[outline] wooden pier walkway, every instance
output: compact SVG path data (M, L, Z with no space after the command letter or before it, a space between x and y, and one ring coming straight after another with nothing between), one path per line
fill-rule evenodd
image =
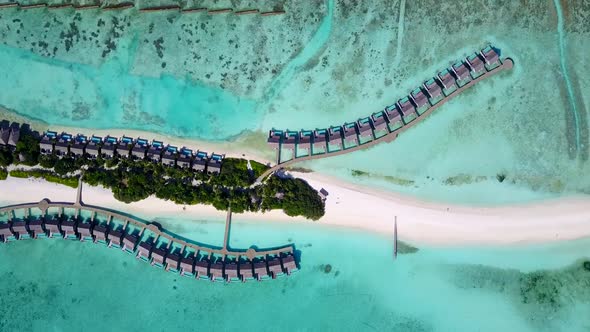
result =
M506 58L499 66L470 81L464 85L458 88L453 92L437 103L431 106L421 115L413 121L394 131L388 131L388 133L363 144L359 144L353 147L331 152L326 152L319 154L312 154L305 156L294 158L283 162L279 162L274 166L269 169L257 178L255 185L261 183L266 177L280 169L299 162L326 158L351 153L359 150L368 149L378 144L391 142L398 138L400 134L419 123L435 110L443 105L454 97L460 94L481 81L503 71L512 69L514 64L512 58Z

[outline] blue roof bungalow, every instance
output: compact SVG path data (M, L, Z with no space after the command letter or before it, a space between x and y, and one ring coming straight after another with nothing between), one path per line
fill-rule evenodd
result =
M81 134L78 134L74 139L70 148L70 153L76 157L80 157L84 156L85 152L86 145L88 144L88 140L86 136Z
M443 86L443 93L447 96L454 92L457 89L456 80L452 73L447 69L444 70L438 73L439 83L440 81L442 88Z
M464 62L460 61L452 65L451 69L454 74L456 79L457 79L457 84L460 88L461 87L468 83L471 79L467 65Z
M416 108L418 114L421 115L430 107L427 96L426 95L420 88L416 88L411 92L410 97Z
M209 174L216 173L214 174L219 174L220 172L221 166L224 156L222 155L213 153L210 159L209 160L207 170Z
M466 58L468 66L470 67L471 71L471 75L474 79L480 76L486 72L486 71L483 58L480 54L476 53L471 55Z
M431 105L434 105L441 100L443 96L442 93L442 89L441 87L435 78L432 78L424 83L423 86L429 98Z
M332 144L338 147L338 148L342 148L343 144L342 142L343 140L343 130L342 126L333 126L329 128L328 133L328 144Z
M280 145L281 139L283 135L284 134L282 130L277 130L273 129L269 131L267 142L273 149L278 149Z
M191 167L191 163L193 155L193 151L192 150L185 147L182 147L180 151L177 161L177 165L182 168L187 168L187 169Z
M389 122L389 130L392 132L396 131L404 125L401 115L396 104L388 106L384 109L386 115Z
M360 140L365 142L373 139L373 133L371 119L368 117L360 119L357 122L358 124Z
M294 150L297 143L298 143L299 133L295 131L291 131L287 130L284 132L283 147L290 150Z
M313 153L319 149L323 149L324 153L327 145L327 130L325 129L316 129L315 131L314 129L313 144Z
M417 116L416 110L409 97L405 97L405 98L399 100L397 104L398 108L399 111L405 124L407 124L414 120Z
M163 142L159 141L153 140L147 152L147 155L148 159L154 162L159 162L161 159L161 155L164 149Z
M371 119L373 123L373 126L376 131L379 131L386 130L387 126L387 122L386 117L383 111L379 111L377 112L376 112L371 115Z
M499 66L500 64L499 53L496 49L491 46L488 46L481 51L481 55L482 55L485 61L485 66L488 71L492 70Z
M64 132L57 137L57 140L55 144L54 150L56 155L61 157L64 156L68 156L70 152L69 149L70 143L72 140L72 135Z
M39 144L40 149L40 153L44 155L49 155L53 153L53 145L56 141L57 133L53 131L49 131L45 132Z
M135 144L133 147L131 151L131 156L136 159L140 159L140 160L144 159L149 148L149 143L147 139L139 138L139 137L135 140Z
M197 151L197 152L194 157L194 160L192 165L192 169L198 171L205 171L208 159L208 153L203 151Z
M88 154L92 159L97 158L100 154L100 149L102 142L102 138L98 136L93 135L88 143L86 147L86 154Z
M118 139L114 137L110 136L106 136L104 140L102 145L101 150L102 155L106 158L112 158L115 156L118 143Z
M126 158L130 156L131 155L131 151L133 147L135 142L133 138L125 136L123 136L119 141L119 145L117 151L120 156Z
M350 123L346 123L343 125L344 135L344 139L345 145L350 146L359 144L358 131L358 127L356 122L352 122Z
M161 159L161 163L166 166L174 167L176 163L176 159L177 157L178 151L177 147L168 145L165 149Z

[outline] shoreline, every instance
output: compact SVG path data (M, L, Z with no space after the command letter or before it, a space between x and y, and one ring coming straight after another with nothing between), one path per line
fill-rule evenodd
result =
M317 190L324 188L329 192L326 202L326 214L318 221L312 221L299 217L290 217L278 210L260 213L235 214L235 221L253 223L295 223L309 226L332 227L363 231L386 237L393 237L393 220L397 216L399 240L418 247L430 246L499 245L517 245L572 240L590 236L590 209L585 208L590 205L590 197L572 197L501 207L472 207L421 201L396 194L344 183L316 173L293 173L294 176L302 178ZM108 189L84 185L83 202L90 205L97 205L130 214L149 220L171 215L185 219L209 219L223 221L226 213L208 205L180 205L153 197L138 202L127 204L117 201ZM76 190L71 188L37 179L19 179L10 177L1 183L0 201L9 204L39 201L45 197L53 201L75 201Z

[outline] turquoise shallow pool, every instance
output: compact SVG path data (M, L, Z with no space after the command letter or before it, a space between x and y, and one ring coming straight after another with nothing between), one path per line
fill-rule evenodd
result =
M302 226L245 224L234 222L231 245L240 247L255 243L261 247L293 242L301 252L301 270L290 277L259 283L254 282L227 284L184 278L155 268L120 251L91 243L50 239L4 244L0 247L0 274L5 282L0 299L0 326L3 331L72 331L83 326L85 331L137 329L173 331L201 329L236 330L250 329L273 331L280 325L285 330L346 331L401 330L406 331L586 331L590 323L586 312L590 309L589 294L590 271L583 270L581 259L590 246L589 240L539 246L508 248L423 248L416 254L400 255L395 263L391 256L392 245L389 239L362 233L331 229L315 225ZM223 220L185 220L158 218L172 231L210 243L221 242L223 227Z

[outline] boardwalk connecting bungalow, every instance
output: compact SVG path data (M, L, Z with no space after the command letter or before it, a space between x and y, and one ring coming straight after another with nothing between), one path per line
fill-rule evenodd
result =
M167 249L165 248L159 247L161 248L154 248L151 255L152 261L151 259L151 264L160 267L164 267L164 266L166 259L167 253Z
M42 226L43 224L43 220L39 218L35 218L35 219L30 220L28 224L29 231L34 239L40 238L41 237L45 237L45 233Z
M184 147L180 150L177 161L177 165L181 168L183 168L187 169L191 168L191 164L193 155L193 151L188 148Z
M437 80L433 78L427 81L423 84L423 86L425 90L428 95L431 105L435 104L442 99L443 95L442 94L442 89L440 85L438 84Z
M482 55L485 61L485 66L487 70L492 70L499 66L501 64L499 55L497 51L492 46L488 46L481 51L481 55Z
M286 275L290 275L292 271L296 270L297 268L296 262L294 257L292 254L288 254L281 258L282 263L284 271L288 274Z
M286 130L284 134L283 143L282 142L282 147L289 150L295 151L296 144L298 143L299 132L292 131Z
M455 63L451 68L454 74L457 81L458 86L461 87L468 83L471 79L469 72L471 72L470 71L467 66L464 62L460 61L460 62Z
M0 123L0 145L3 146L7 146L8 144L9 139L10 135L10 129L9 122L5 120Z
M412 103L408 97L399 100L397 106L400 113L404 122L404 124L407 124L416 119L417 115L415 106Z
M7 145L14 148L16 146L20 139L20 124L16 123L13 122L10 127L10 135L8 140Z
M76 157L80 157L84 156L85 152L86 145L88 144L88 140L86 136L81 134L78 134L74 139L70 149L71 154L75 156Z
M299 132L298 143L299 141L298 146L302 148L307 149L309 152L311 149L311 143L313 135L313 131L309 130L302 130Z
M208 153L203 151L197 151L197 152L194 157L194 160L192 165L192 169L198 171L205 171L208 159Z
M343 147L343 131L342 126L333 126L329 128L328 133L328 146L333 145L340 149Z
M358 125L360 140L365 142L373 139L372 120L368 117L364 118L357 120Z
M117 153L118 139L116 138L117 137L107 136L104 140L101 150L102 156L108 159L114 158Z
M159 141L153 140L147 152L147 158L150 160L154 162L158 162L161 160L161 156L164 149L164 147L163 142Z
M178 147L168 145L165 149L161 159L161 163L166 166L174 167L176 164L176 160L178 153Z
M71 140L72 142L72 135L64 132L58 136L54 149L56 155L60 157L68 156L70 153L70 149L69 151Z
M343 125L344 135L344 139L345 145L349 146L353 145L357 145L359 144L358 131L358 126L356 122L352 122L350 123L346 123Z
M133 148L135 141L132 137L122 136L124 137L120 138L118 146L117 151L120 156L124 158L131 156L131 151Z
M94 159L99 157L100 155L100 147L102 143L102 138L97 136L93 135L90 140L86 146L86 153L89 157Z
M281 140L284 134L282 130L277 130L273 129L269 131L267 142L273 149L279 149L280 147Z
M180 263L180 274L184 276L193 276L194 274L194 267L195 261L194 263L195 258L193 254L192 253L183 258L182 256Z
M149 148L149 144L147 139L137 138L133 147L131 151L131 156L135 159L143 160L146 156L146 154Z
M420 88L416 88L416 89L412 91L410 95L413 102L419 115L422 115L429 107L428 99L425 93Z
M383 111L378 111L380 112L376 112L371 115L371 119L375 130L378 131L386 130L387 128L387 122L386 117Z
M209 174L219 174L221 170L221 167L224 156L222 155L213 153L211 157L208 162L207 170Z
M239 271L240 279L244 282L249 279L253 279L254 275L251 262L247 261L243 261L239 263Z
M387 106L384 110L386 115L389 122L389 129L392 133L393 132L401 128L404 124L402 118L402 117L396 104L393 105Z
M40 153L44 155L49 155L53 153L54 149L53 144L54 146L57 137L57 133L53 131L47 131L43 135L39 144L40 149Z
M224 278L226 282L230 282L239 278L238 275L238 267L235 261L233 260L227 260L224 265Z
M329 132L325 129L316 129L315 131L314 129L313 146L312 153L314 153L318 150L323 150L321 151L325 152L327 148L327 132Z
M446 95L444 96L448 96L452 93L457 90L456 80L452 73L447 69L444 70L438 73L438 77L441 84L443 88L443 93Z
M272 278L274 279L278 276L283 273L283 271L279 257L274 257L268 260L267 259L268 269Z

